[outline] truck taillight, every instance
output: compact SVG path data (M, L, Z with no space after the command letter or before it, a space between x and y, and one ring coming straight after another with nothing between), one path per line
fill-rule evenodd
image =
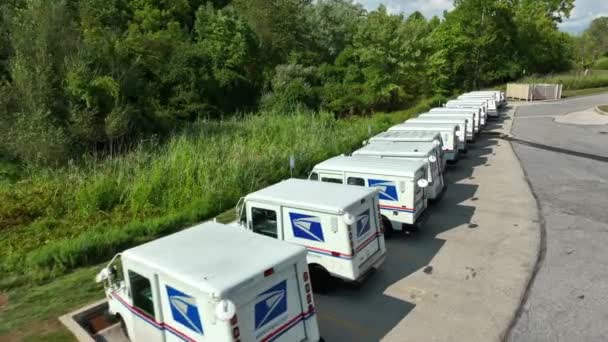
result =
M307 293L306 297L307 301L307 304L310 304L308 305L312 304L312 297L310 293Z
M236 314L230 319L230 323L232 328L232 332L233 338L235 342L240 342L240 338L239 340L240 334L240 330L238 326L238 318Z
M274 273L274 269L272 268L270 268L264 271L264 277L267 277L273 274Z
M349 240L351 248L351 255L354 255L355 253L353 238L352 229L351 225L350 225L346 228L348 228L349 236Z
M307 271L306 270L303 274L303 277L304 281L308 281L309 277L309 275Z

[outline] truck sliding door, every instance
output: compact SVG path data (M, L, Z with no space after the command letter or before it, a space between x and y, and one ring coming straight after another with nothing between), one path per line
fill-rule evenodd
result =
M131 340L138 341L165 341L164 329L162 322L162 315L158 291L158 280L152 272L146 272L138 268L137 272L130 269L127 273L132 303L130 310L133 315L132 333Z

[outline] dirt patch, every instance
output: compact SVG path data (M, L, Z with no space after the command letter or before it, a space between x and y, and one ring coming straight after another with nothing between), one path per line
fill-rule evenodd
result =
M9 301L8 299L8 295L4 293L0 293L0 312L4 311L8 306Z

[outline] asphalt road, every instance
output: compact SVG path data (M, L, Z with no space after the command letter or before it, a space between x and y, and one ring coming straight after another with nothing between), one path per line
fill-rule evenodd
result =
M587 109L595 105L608 103L608 94L561 101L556 103L519 107L512 130L514 138L539 143L533 147L513 141L512 145L521 162L539 202L545 230L545 244L539 270L533 282L520 316L511 332L509 341L608 341L608 163L600 157L608 157L608 125L598 126L565 125L554 122L553 117ZM581 156L569 151L579 152L599 157L595 159Z
M529 188L522 170L509 144L491 135L483 135L470 150L468 155L446 173L448 188L442 200L430 208L430 216L423 230L413 237L401 236L387 240L387 257L385 265L360 286L340 284L328 295L315 294L321 333L327 342L358 341L498 341L503 339L521 301L537 258L540 245L540 228L536 203ZM511 119L507 115L504 120L492 123L488 129L501 133L510 128Z

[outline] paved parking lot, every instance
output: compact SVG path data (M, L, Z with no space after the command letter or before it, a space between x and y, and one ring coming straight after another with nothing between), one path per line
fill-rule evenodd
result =
M424 230L412 238L403 236L389 240L387 244L388 254L386 263L360 287L344 284L327 295L316 295L322 336L328 341L448 341L461 340L474 341L497 341L504 337L518 307L536 261L540 240L540 231L536 203L530 191L521 168L509 144L489 135L480 137L467 156L447 172L449 188L441 202L430 208L432 214ZM502 132L510 128L511 118L507 116L504 121L492 124L491 131Z
M510 337L510 341L606 341L608 337L608 270L606 263L608 255L608 173L608 125L589 126L569 125L554 122L554 117L577 111L583 111L595 105L608 103L608 95L604 94L553 103L519 108L512 131L515 137L539 144L533 147L513 142L514 149L520 158L540 203L546 235L546 242L544 256L519 319Z

